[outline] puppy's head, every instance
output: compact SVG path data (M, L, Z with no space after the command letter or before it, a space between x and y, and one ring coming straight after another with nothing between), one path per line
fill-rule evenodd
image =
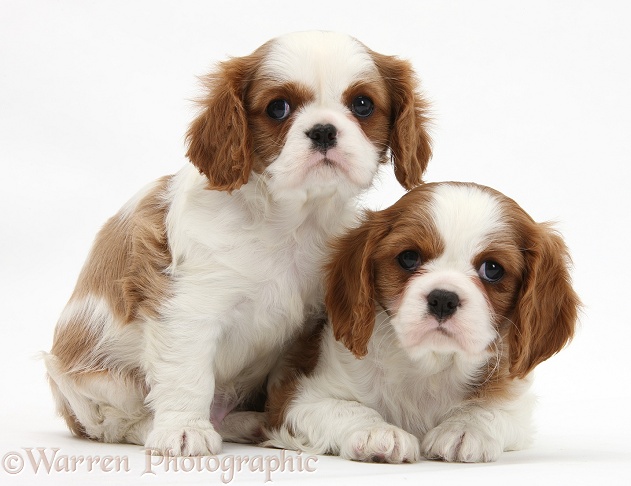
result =
M375 321L375 303L379 304L388 314L402 348L414 359L430 353L456 353L471 361L487 360L490 354L504 353L511 377L524 377L538 364L559 351L573 336L579 300L571 286L568 271L569 253L561 238L546 224L537 224L512 200L494 190L473 184L442 183L424 185L413 190L388 209L368 214L363 224L339 240L332 260L329 264L326 301L335 335L358 357L365 356Z
M246 183L253 173L262 174L269 187L278 195L330 187L347 187L354 192L369 186L379 164L385 162L389 154L394 161L396 178L406 189L418 185L431 154L430 141L427 131L426 104L417 91L416 80L408 62L375 53L353 38L332 32L302 32L288 35L269 41L249 56L234 58L221 64L207 79L208 94L201 103L202 111L187 132L188 157L209 180L209 188L231 191Z

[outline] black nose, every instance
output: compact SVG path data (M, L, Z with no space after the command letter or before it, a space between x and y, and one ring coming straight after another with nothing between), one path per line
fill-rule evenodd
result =
M306 134L312 141L314 147L321 151L325 151L329 148L335 146L337 141L337 130L335 126L331 124L316 124L311 129L306 132Z
M458 295L453 292L439 289L435 289L427 296L428 308L429 312L436 317L439 321L443 321L455 313L460 302Z

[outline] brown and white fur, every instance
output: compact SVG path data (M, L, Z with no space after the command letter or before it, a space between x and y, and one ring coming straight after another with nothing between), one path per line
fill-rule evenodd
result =
M326 302L330 319L306 334L271 385L268 410L271 429L269 445L332 454L359 461L412 462L424 457L449 461L474 462L496 460L502 451L522 448L531 440L532 397L528 391L534 367L560 350L573 336L579 301L570 284L567 247L548 224L536 224L513 200L487 187L466 183L431 183L415 188L387 210L367 213L363 224L338 240L328 270Z
M229 411L243 407L265 384L266 376L286 344L319 309L323 298L321 271L329 240L356 222L356 197L371 184L379 165L393 158L396 177L406 189L418 185L431 153L426 127L426 106L408 62L373 52L353 38L337 33L309 32L286 35L270 41L250 55L224 61L207 79L208 93L187 135L190 165L149 185L133 198L100 231L70 299L56 327L52 351L44 357L57 408L74 434L103 441L141 443L157 452L184 455L217 454L223 441L218 431Z

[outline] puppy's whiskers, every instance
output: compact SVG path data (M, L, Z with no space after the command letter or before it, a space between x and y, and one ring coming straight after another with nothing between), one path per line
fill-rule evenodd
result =
M500 335L496 331L496 336L495 340L491 344L492 353L486 362L486 368L484 373L487 377L478 386L482 386L488 383L492 380L497 381L499 380L499 376L497 372L500 368L503 343Z
M379 340L374 342L375 350L381 355L387 353L387 351L391 346L392 341L397 339L395 330L391 323L392 317L385 309L376 314L376 322L380 323L379 329L374 330L379 333Z

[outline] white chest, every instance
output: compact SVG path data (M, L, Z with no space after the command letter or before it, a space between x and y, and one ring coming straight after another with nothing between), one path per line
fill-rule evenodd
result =
M250 365L256 362L260 372L266 372L282 347L304 323L305 317L322 303L321 252L288 242L274 247L253 238L241 240L218 249L198 248L188 259L181 262L175 276L176 288L173 309L177 309L182 320L204 321L205 325L215 328L219 337L215 357L215 371L217 383L233 381Z

